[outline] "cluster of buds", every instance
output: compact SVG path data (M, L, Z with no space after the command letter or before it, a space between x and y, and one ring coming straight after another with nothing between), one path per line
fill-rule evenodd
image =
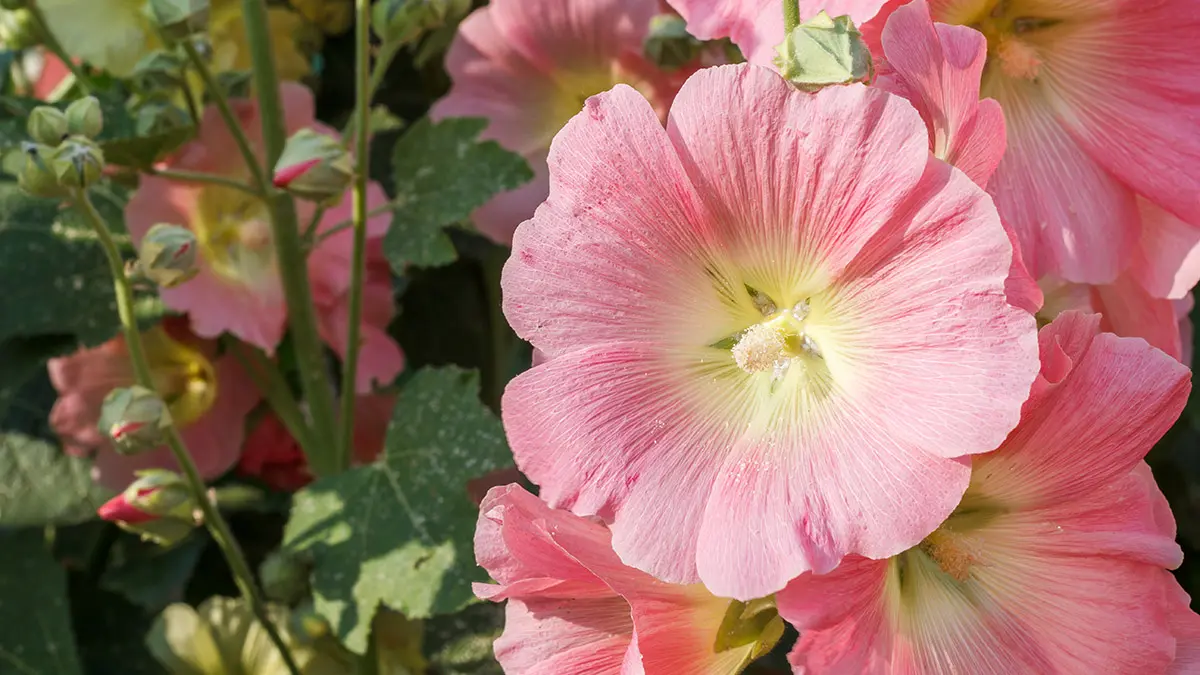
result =
M693 61L699 56L704 47L704 43L693 36L686 30L686 21L676 14L667 13L655 16L652 20L644 44L645 57L661 68L668 71L676 70Z
M411 43L425 33L458 20L471 9L471 0L380 0L373 6L371 23L381 40L388 43L401 44Z
M823 11L793 30L777 48L776 64L785 78L802 90L814 91L826 86L873 80L874 75L873 64L869 50L849 16L831 17Z
M104 166L104 155L94 140L103 129L103 116L98 99L89 96L74 102L64 111L48 106L38 106L31 112L27 122L27 131L32 141L23 144L24 162L18 176L21 187L34 196L61 197L71 194L73 190L86 188L101 177Z
M274 168L273 182L276 187L286 190L294 196L326 206L336 205L349 186L354 176L354 159L338 139L306 128L297 132L289 138Z
M163 36L168 40L175 41L187 39L206 30L209 22L210 6L209 0L150 0L149 5L150 14Z
M139 535L144 539L166 547L182 541L200 522L196 515L197 506L183 478L174 472L162 469L150 469L137 472L137 479L120 494L102 505L97 512L102 519L115 523L123 529Z

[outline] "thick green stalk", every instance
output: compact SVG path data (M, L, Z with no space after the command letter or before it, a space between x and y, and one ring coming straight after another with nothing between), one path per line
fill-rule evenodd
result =
M305 452L306 456L319 452L312 441L309 428L290 387L274 363L257 348L230 340L226 345L227 352L232 353L253 381L281 422Z
M368 108L384 78L392 61L404 45L398 42L386 42L380 46L374 67L370 73L367 88L367 96ZM349 145L356 137L357 128L365 126L365 121L360 120L357 109L348 121L342 131L343 140ZM366 133L369 137L370 130Z
M326 371L323 346L319 336L303 246L294 201L286 192L275 191L268 200L275 251L288 309L289 322L304 395L312 421L314 441L321 453L308 458L311 469L319 476L335 474L340 468L337 440L337 418L334 397ZM281 154L286 141L286 132L269 32L265 0L242 0L243 17L247 39L251 48L252 70L262 121L262 132L266 153L266 167L273 167Z
M154 168L144 170L148 174L182 182L196 182L231 188L252 195L261 197L257 187L249 185L238 180L219 175L202 172L172 169Z
M361 321L365 275L365 258L367 211L367 184L369 165L369 131L371 69L369 52L370 34L370 0L356 0L356 97L355 116L357 127L355 155L356 165L353 199L353 248L349 305L348 331L341 389L341 402L340 468L344 469L349 466L353 451L356 380L361 337Z
M783 0L783 10L784 18L785 36L790 34L800 23L800 17L799 4L798 0Z
M90 79L74 62L54 35L47 22L44 14L38 6L36 0L28 2L27 9L41 35L45 47L61 60L74 77L84 94L91 94L95 89Z
M208 494L205 484L174 424L169 424L166 430L168 447L182 470L191 495L203 514L203 521L224 555L240 591L272 641L282 655L290 673L300 675L300 671L284 641L268 615L263 597L255 584L253 575L236 539ZM80 188L73 196L73 200L89 223L105 252L113 280L119 315L128 353L132 362L137 383L151 391L155 388L151 368L142 340L134 308L134 297L120 251L107 226L86 192Z

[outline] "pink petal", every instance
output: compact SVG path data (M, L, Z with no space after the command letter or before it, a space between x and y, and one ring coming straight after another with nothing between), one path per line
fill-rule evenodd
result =
M632 628L628 604L618 596L603 598L565 599L547 598L509 599L505 615L505 631L494 643L495 656L508 675L612 675L620 673L630 644Z
M74 354L49 360L47 366L51 382L58 394L58 398L51 410L49 418L50 427L60 439L66 453L86 457L111 448L110 440L97 426L103 400L112 389L131 385L135 380L130 359L123 339L118 337L94 348L82 349ZM126 482L112 486L117 490L125 488Z
M1166 670L1166 675L1185 675L1200 671L1200 616L1189 608L1190 599L1172 576L1164 574L1164 583L1167 587L1167 595L1173 599L1172 609L1168 618L1172 634L1176 638L1175 656L1171 666Z
M810 675L887 672L887 663L895 639L886 620L885 590L888 580L890 563L850 555L835 569L824 575L806 573L790 582L776 597L780 614L802 633L788 657L795 672Z
M1152 297L1178 299L1187 294L1200 280L1200 227L1190 225L1143 199L1138 199L1142 225L1141 245L1133 258L1131 273Z
M489 5L497 29L528 62L546 73L593 69L598 64L610 62L625 52L639 53L651 19L657 12L656 3L643 0L496 0Z
M1182 358L1182 348L1179 321L1172 300L1151 297L1141 285L1127 274L1123 274L1112 284L1095 287L1093 291L1094 309L1105 317L1102 323L1103 329L1124 337L1140 337L1177 360Z

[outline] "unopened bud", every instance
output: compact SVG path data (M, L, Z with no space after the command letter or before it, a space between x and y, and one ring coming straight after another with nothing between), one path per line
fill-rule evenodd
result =
M338 202L351 182L354 174L353 158L340 142L332 137L309 129L302 129L289 138L275 168L273 182L276 187L285 189L297 197L329 206Z
M57 148L52 157L51 164L60 185L66 188L86 188L99 180L102 175L104 166L104 154L96 144L83 137L71 137Z
M130 387L115 389L106 396L102 404L99 428L112 439L119 453L127 455L137 454L157 447L163 443L166 430L172 422L167 405L157 393L141 386L135 385Z
M68 135L69 124L67 116L64 112L49 106L37 106L31 112L27 120L26 129L28 134L35 143L53 147L57 147Z
M197 239L193 232L180 226L160 223L153 225L143 238L139 250L139 261L141 273L157 285L167 288L173 287L191 279L198 273L197 260Z
M301 554L280 550L269 555L260 566L259 572L265 594L271 600L291 605L295 604L309 594L309 576L311 572L311 561Z
M873 79L874 71L870 53L860 34L848 16L831 17L823 11L794 29L777 48L776 64L784 77L802 90L814 91L827 86Z
M93 139L100 134L103 128L103 115L99 100L93 96L87 96L71 103L67 108L65 113L68 126L68 132L73 135L78 135Z
M138 534L161 545L171 545L185 537L198 525L193 515L196 505L183 479L176 473L161 469L151 469L137 472L137 479L120 494L102 505L97 512L102 519L116 523L124 529Z
M207 28L209 17L210 4L209 0L150 0L149 4L151 15L165 37L169 40L181 40L202 32Z
M471 8L471 0L380 0L373 6L371 24L384 42L402 44L414 41L424 33L454 21L465 15Z
M70 193L60 185L57 176L50 163L54 153L55 149L48 146L31 143L24 143L22 149L23 163L18 175L19 186L31 195L42 197L62 197Z
M653 17L644 45L644 51L647 58L664 70L675 70L696 59L704 47L703 43L688 33L684 19L674 14L661 14Z

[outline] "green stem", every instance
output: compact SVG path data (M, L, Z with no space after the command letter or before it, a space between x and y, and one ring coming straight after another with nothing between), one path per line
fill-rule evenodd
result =
M356 0L356 97L355 114L358 129L355 152L356 166L353 199L353 247L348 315L348 329L340 392L342 405L339 466L343 470L349 466L353 451L356 381L361 338L361 321L365 275L365 258L367 217L367 184L369 165L369 131L371 66L369 53L370 35L370 0Z
M251 175L261 194L267 194L271 186L256 154L240 122L232 111L230 104L215 76L190 40L182 40L181 43L190 61L200 75L208 92L216 103L219 112L234 139ZM273 159L266 165L273 166Z
M300 675L300 671L289 650L267 613L265 603L242 551L224 519L209 497L204 482L174 424L168 424L166 431L166 442L182 471L192 497L202 511L204 523L226 558L238 588L282 656L291 674ZM125 272L122 255L106 224L85 190L79 189L73 195L73 201L88 221L105 252L112 276L123 333L137 383L150 390L155 389L151 368L144 347L134 308L134 299L131 284Z
M145 170L148 174L178 181L205 183L230 188L256 196L262 196L256 187L249 185L238 180L215 174L184 170L152 168Z
M340 466L337 442L337 417L333 394L326 372L323 346L318 332L316 312L311 293L305 253L294 202L287 193L275 191L269 201L272 235L288 310L289 324L301 377L301 384L312 422L313 440L321 453L309 458L310 467L317 476L330 475L337 472ZM262 132L266 153L266 166L274 166L286 143L286 131L269 31L265 0L242 0L246 36L251 48L252 70L262 121ZM267 184L263 191L272 195L272 188Z
M368 108L383 81L392 62L404 44L388 42L381 46L366 89ZM348 121L342 132L344 142L348 145L353 142L356 135L356 131L359 126L365 126L365 122L360 120L357 109Z
M50 28L44 14L35 0L31 0L27 5L30 16L40 33L45 47L61 60L67 69L71 72L84 94L91 94L96 89L90 79L76 63L71 58L57 39Z
M334 225L324 232L314 238L312 245L314 248L328 238L338 233L354 226L353 218L348 220L342 221ZM400 206L395 202L389 202L367 212L368 219L394 210ZM310 228L313 230L312 234L315 235L315 228Z
M317 241L317 231L328 207L319 204L303 233L302 240L306 250L311 250ZM347 221L351 223L354 221Z
M783 0L783 7L785 36L790 34L800 23L800 13L798 0Z
M317 451L302 412L288 384L276 366L259 350L243 343L236 343L231 340L226 343L226 351L231 352L254 382L276 415L305 452L306 458L314 455Z

